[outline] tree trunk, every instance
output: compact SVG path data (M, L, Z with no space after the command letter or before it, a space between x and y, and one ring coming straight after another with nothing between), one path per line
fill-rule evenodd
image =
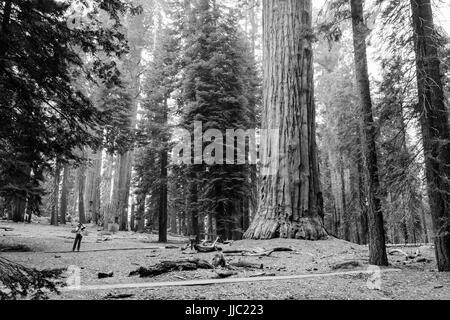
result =
M12 221L17 222L24 222L26 206L27 198L27 191L18 190L11 198ZM20 188L22 188L28 184L30 180L31 168L23 159L22 162L25 164L18 164L16 170L15 175L15 184ZM18 158L21 159L20 155Z
M82 223L86 223L85 209L84 196L86 177L85 173L86 169L85 165L83 163L78 169L78 206L79 222Z
M340 176L341 184L342 206L342 210L343 214L342 218L343 228L343 239L347 241L350 241L350 215L348 211L349 210L347 204L347 192L346 192L350 185L346 185L345 172L345 167L344 158L341 152L340 153L339 161L340 163Z
M170 221L170 229L172 233L177 234L179 234L177 224L178 226L177 220L179 220L179 218L176 210L171 210Z
M368 209L369 231L369 263L376 265L388 265L385 243L385 235L383 217L381 206L380 193L380 185L378 173L378 164L375 140L375 130L372 112L372 105L367 64L366 42L365 41L367 28L364 23L363 8L363 4L362 0L350 0L351 4L353 36L356 77L360 99L363 125L363 136L362 142L364 153L364 158L367 175L367 194L369 202Z
M168 143L169 138L166 133L162 133L162 142L161 140L162 149L160 153L160 174L159 197L159 207L158 209L159 213L158 217L159 231L159 242L167 242L168 213L168 180L167 182L168 174L168 168L167 170L168 162ZM162 126L165 127L167 126L168 116L168 97L165 97L162 106Z
M12 197L12 204L11 208L12 214L12 220L15 222L23 222L24 220L26 204L26 201L24 197L17 195L16 195Z
M89 216L93 222L98 223L100 208L100 188L101 176L102 154L101 150L95 153L91 152L90 157L93 161L93 166L88 169L87 180L86 184L85 197L85 201L87 201L89 210Z
M360 244L364 244L364 245L368 243L368 221L367 212L366 199L364 189L364 180L363 166L360 159L357 160L358 182L358 201L359 215L358 219L360 239Z
M346 202L346 189L344 175L344 168L343 157L340 150L336 150L335 148L329 148L328 152L329 164L330 177L331 193L334 201L333 228L332 233L337 237L341 239L349 240L349 233L348 216Z
M424 243L429 243L428 229L426 220L425 211L426 210L421 209L421 217L422 223L423 239Z
M119 156L119 166L117 174L118 174L118 179L117 190L118 192L117 197L117 201L116 205L119 223L119 230L124 231L128 230L128 202L130 185L131 173L131 162L132 152L128 151Z
M101 188L100 186L101 194L101 201L100 199L103 223L103 227L106 231L110 222L112 202L112 196L111 192L114 187L115 190L114 184L115 182L113 176L114 160L114 156L108 154L105 158L104 171L101 180Z
M13 212L12 208L11 199L8 197L9 198L5 198L5 204L6 210L5 208L7 215L7 219L9 220L13 220Z
M66 224L66 219L68 204L68 194L69 172L70 168L68 164L66 164L63 169L63 173L62 188L61 193L60 214L60 223L62 224Z
M440 61L438 55L438 45L435 41L436 37L430 0L411 0L415 35L416 69L418 88L418 111L420 118L425 160L425 172L427 183L427 188L435 238L435 251L439 271L450 271L450 166L450 139L449 116L445 104L440 69Z
M263 68L264 72L263 95L264 106L262 127L267 133L262 136L262 178L258 211L244 238L267 239L277 237L315 240L327 237L323 224L318 168L315 125L315 115L313 85L312 35L311 30L312 9L311 0L291 0L281 1L263 0L263 38L264 51Z
M165 149L161 151L160 176L159 204L159 215L158 219L159 223L159 242L167 242L167 173L168 157L167 150Z
M132 231L136 231L135 222L135 206L134 202L131 206L130 221L130 230Z
M190 225L189 236L196 236L196 241L200 241L200 233L198 213L198 205L197 200L198 202L197 187L196 174L193 168L190 168L190 172L189 191L187 205L188 210L190 218Z
M60 174L60 165L56 162L55 168L54 179L53 190L52 199L51 220L51 225L58 226L59 224L58 214L59 212L59 194Z
M138 196L137 201L137 211L136 215L137 225L136 230L137 228L137 232L143 232L145 227L145 201L146 195L144 194L142 194Z

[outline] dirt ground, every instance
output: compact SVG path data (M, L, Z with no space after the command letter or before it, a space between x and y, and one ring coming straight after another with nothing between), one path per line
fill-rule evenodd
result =
M343 274L347 271L366 271L368 267L368 248L330 237L328 240L312 242L308 241L279 239L259 241L251 240L237 241L229 245L224 245L223 249L243 248L248 249L269 249L277 247L291 247L293 251L275 252L268 256L259 257L249 256L226 256L227 262L245 261L264 265L262 269L241 269L230 278L242 278L263 274L270 276L311 275L317 276L295 279L226 283L192 286L170 286L147 288L108 289L63 291L60 295L51 294L50 299L107 299L106 295L130 294L129 299L223 299L227 300L240 299L342 299L450 299L450 273L437 273L432 246L399 248L408 254L414 254L418 249L424 262L405 263L406 257L400 253L389 255L390 267L398 271L382 272L379 289L370 289L367 283L369 275L365 273ZM74 236L71 230L75 227L70 225L54 227L44 223L23 224L0 221L0 228L0 256L30 267L42 269L78 266L81 270L81 286L145 283L211 279L216 278L217 274L212 270L175 271L150 278L130 277L129 273L142 266L147 267L162 261L194 257L211 261L215 253L185 254L180 248L188 241L181 237L169 236L169 243L163 244L157 242L157 235L128 232L119 232L113 235L101 235L95 226L88 226L87 233L83 239L80 252L71 252ZM337 264L349 261L358 261L360 265L347 269L332 269ZM98 279L98 272L114 272L113 278ZM17 252L24 248L4 249L19 245L29 248L29 252ZM4 231L1 227L9 227L14 230ZM332 276L321 276L336 272L340 273Z

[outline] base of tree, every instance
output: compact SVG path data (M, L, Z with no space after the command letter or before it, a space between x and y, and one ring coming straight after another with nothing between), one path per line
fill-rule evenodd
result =
M435 237L435 248L437 261L438 271L450 271L450 232L446 231L439 234Z
M296 221L289 222L272 219L267 219L263 217L259 218L257 217L244 235L244 238L251 239L261 239L284 238L292 239L315 240L319 240L326 239L328 235L320 218L310 217L303 217Z

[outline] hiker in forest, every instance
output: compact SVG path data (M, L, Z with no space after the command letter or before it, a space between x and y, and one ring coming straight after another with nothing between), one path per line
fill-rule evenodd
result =
M80 246L82 238L82 233L85 229L85 226L81 223L80 222L75 230L76 235L72 251L75 251L75 248L77 248L77 251L80 251Z

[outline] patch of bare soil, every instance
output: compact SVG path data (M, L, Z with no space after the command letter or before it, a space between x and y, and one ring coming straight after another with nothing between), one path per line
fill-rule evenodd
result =
M32 252L0 252L1 256L26 266L40 269L67 268L75 265L80 271L81 286L112 285L108 289L63 291L60 295L51 295L52 299L277 299L450 299L450 274L436 272L433 247L388 248L388 252L399 248L402 252L393 252L389 255L390 269L395 268L398 272L382 272L376 288L367 284L370 277L366 272L368 267L368 248L333 238L315 242L285 239L263 240L244 240L225 245L221 245L226 263L233 268L212 269L194 268L174 268L167 272L153 275L149 277L129 276L131 272L143 267L148 269L164 262L196 259L212 263L216 253L196 253L181 249L189 240L181 237L169 236L169 244L157 243L157 235L122 232L110 235L97 230L96 226L89 226L82 242L80 252L71 252L74 237L73 226L52 226L45 224L17 224L0 222L0 226L14 229L9 231L0 230L0 246L21 245L31 248ZM187 281L220 278L221 274L229 280L255 277L255 281L200 285L115 289L116 285ZM289 276L295 275L313 275L297 279L257 281L256 277ZM289 248L290 251L270 251L275 248ZM114 275L100 278L99 273ZM344 273L361 269L362 273ZM332 276L320 276L331 273L337 273Z

